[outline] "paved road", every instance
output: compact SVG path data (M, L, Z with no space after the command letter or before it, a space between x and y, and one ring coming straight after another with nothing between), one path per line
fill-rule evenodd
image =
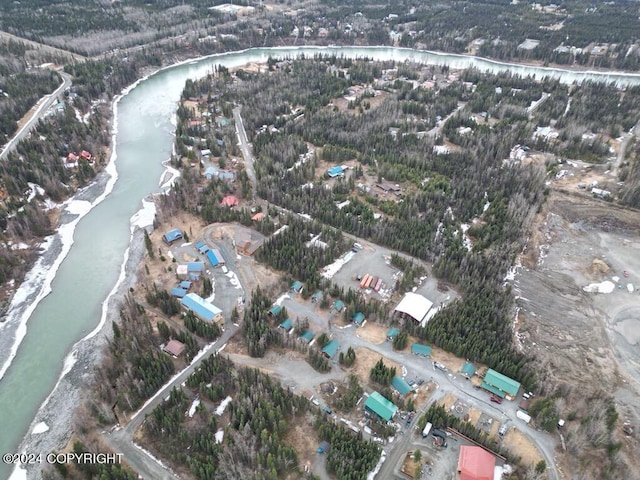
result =
M251 146L248 140L241 115L240 116L241 107L239 105L233 109L234 122L235 121L237 135L240 143L239 144L244 158L245 168L249 179L252 185L252 200L256 200L256 185L257 187L254 165L254 158L252 153Z
M4 146L0 152L0 160L4 159L15 147L22 139L26 137L37 124L47 111L64 91L72 85L71 76L63 72L58 72L61 76L63 80L62 84L52 93L43 97L38 103L35 111L30 118L14 135L8 143Z

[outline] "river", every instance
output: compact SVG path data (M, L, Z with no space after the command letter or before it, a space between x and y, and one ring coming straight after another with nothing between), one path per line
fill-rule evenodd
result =
M562 69L514 65L472 57L384 47L305 47L301 48L263 48L217 55L183 63L160 71L129 88L114 106L114 152L109 166L94 183L62 206L61 228L42 245L42 256L16 294L6 319L0 326L0 452L26 451L34 446L34 437L48 435L57 422L66 423L73 409L72 395L67 402L65 411L47 411L43 406L64 375L74 374L79 378L92 368L89 361L79 362L109 317L105 303L117 284L123 280L123 262L127 257L134 227L150 223L146 216L131 218L143 208L142 199L149 194L160 190L159 180L164 169L162 162L169 158L172 148L176 107L186 79L203 77L218 63L230 68L254 62L265 62L269 56L284 56L328 54L444 65L457 69L472 67L491 72L510 71L519 75L550 76L568 83L585 79L631 85L640 85L640 74L575 71ZM9 478L9 466L0 464L0 479Z

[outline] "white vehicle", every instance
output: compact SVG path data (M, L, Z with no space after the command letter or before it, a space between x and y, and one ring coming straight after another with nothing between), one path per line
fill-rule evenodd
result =
M223 265L221 268L223 273L226 273L224 274L228 273L228 269L227 267Z
M425 426L422 432L422 437L425 438L428 436L432 428L432 423L430 422L428 422Z
M523 421L528 424L531 420L531 416L522 411L518 410L516 413L516 416Z

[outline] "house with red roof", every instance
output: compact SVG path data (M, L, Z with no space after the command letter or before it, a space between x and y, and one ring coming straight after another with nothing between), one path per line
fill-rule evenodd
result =
M494 480L495 456L479 446L460 446L459 460L457 470L459 474L459 480Z
M66 158L64 162L65 169L66 168L74 168L78 167L78 165L79 157L71 151Z
M239 203L238 198L232 195L228 195L230 196L225 196L222 200L220 204L222 206L233 207L238 205Z
M85 150L82 150L80 154L80 157L88 161L91 161L92 159L92 154L89 152Z

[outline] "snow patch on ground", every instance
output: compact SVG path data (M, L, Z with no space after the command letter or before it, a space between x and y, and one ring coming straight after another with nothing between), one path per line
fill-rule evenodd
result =
M198 406L201 402L200 403L200 399L196 398L191 405L188 411L189 412L186 412L190 419L191 418L192 418L195 413Z
M39 422L41 423L36 424L32 430L32 434L37 434L46 432L49 430L49 426L44 422Z
M583 291L590 293L609 293L613 292L615 288L615 284L609 280L603 282L590 284L587 286L583 287Z
M344 255L339 258L331 264L327 265L323 270L321 274L323 278L329 279L333 278L334 275L339 272L342 267L343 266L352 259L355 253L350 251Z
M227 396L216 409L214 412L216 416L221 416L224 412L229 403L231 402L232 398L231 396Z

